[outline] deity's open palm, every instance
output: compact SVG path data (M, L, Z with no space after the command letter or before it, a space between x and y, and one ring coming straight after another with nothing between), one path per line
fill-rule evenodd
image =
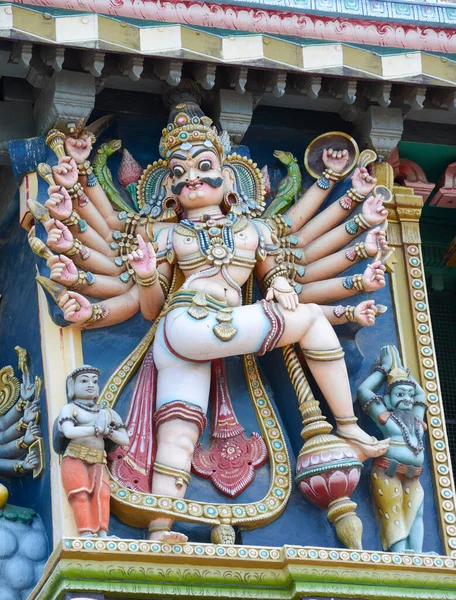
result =
M153 246L151 242L146 243L141 235L137 234L137 239L138 249L130 253L127 257L129 262L137 275L141 278L153 276L156 271L156 255Z

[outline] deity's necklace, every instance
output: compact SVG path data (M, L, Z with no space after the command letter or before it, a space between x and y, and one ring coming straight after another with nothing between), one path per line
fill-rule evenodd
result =
M238 221L236 215L228 215L226 221L222 223L212 218L204 222L193 222L187 219L181 221L181 224L195 232L197 237L200 249L210 264L221 267L230 264L233 257L235 248L233 234L233 227Z
M423 439L421 434L420 427L421 420L415 416L415 433L417 440L416 446L412 441L410 436L410 432L405 424L398 416L393 413L392 412L390 417L402 431L404 440L407 446L413 453L416 456L421 453L424 449Z
M101 406L94 404L90 406L91 405L86 405L76 400L73 400L73 404L74 404L80 408L92 413L97 413L101 410Z

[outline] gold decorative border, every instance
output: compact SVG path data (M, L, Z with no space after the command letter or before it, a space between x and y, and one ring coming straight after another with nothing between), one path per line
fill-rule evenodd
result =
M443 405L437 367L421 248L419 224L423 202L423 198L415 194L413 189L393 186L394 200L389 207L389 220L388 238L389 244L397 248L390 266L391 285L400 344L404 362L425 390L428 404L428 447L430 454L435 492L435 497L443 546L446 554L456 557L456 529L455 488L448 446ZM384 163L381 173L377 172L377 177L392 177L387 171L393 167Z

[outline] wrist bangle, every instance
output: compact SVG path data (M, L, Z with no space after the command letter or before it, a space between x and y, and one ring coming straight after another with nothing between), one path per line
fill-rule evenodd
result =
M342 284L345 289L350 290L354 288L359 292L364 290L364 285L362 280L363 274L357 274L352 276L348 276L343 279Z
M72 248L64 253L68 256L73 256L79 254L82 259L85 260L90 256L90 250L85 246L76 238L74 238Z
M88 271L78 270L77 279L77 281L69 288L72 289L76 289L84 285L91 285L95 282L95 278L93 274L92 273Z
M25 407L27 403L27 401L20 399L16 404L16 410L19 412L23 412Z
M363 279L362 281L363 275L361 274L356 274L354 275L353 276L353 285L355 289L359 292L364 291L364 286Z
M16 447L19 449L26 449L29 447L24 441L24 435L16 440Z
M159 278L158 275L158 271L155 271L153 275L147 278L142 278L137 275L136 276L136 283L142 287L149 287L153 285L157 282Z
M72 210L72 211L69 217L63 220L61 220L61 223L68 227L72 227L78 225L80 218L78 214L75 210Z
M341 174L334 172L331 168L326 168L320 177L317 181L317 186L324 190L328 190L330 186L330 181L336 182L340 181L343 177Z
M377 365L374 369L374 371L376 371L380 372L386 377L388 377L389 373L383 366L379 365Z
M92 304L92 313L90 317L83 325L84 326L97 322L104 319L108 316L110 311L108 307L102 304Z
M365 195L359 193L356 189L352 187L346 193L339 201L340 206L345 210L349 210L353 208L353 203L360 203L365 199Z
M24 464L24 462L23 461L19 461L14 464L14 471L20 473L25 474L26 472L23 466Z
M25 423L24 422L22 417L16 424L16 429L17 431L26 430L28 425Z
M360 242L355 244L355 246L349 248L345 251L345 255L347 259L353 262L357 257L361 259L369 257L365 249L365 242Z
M93 168L90 161L88 160L87 160L77 165L79 175L88 175L93 173Z
M339 318L345 317L349 322L354 322L355 318L354 317L354 313L355 307L350 305L346 306L339 305L335 307L334 306L333 312L336 317Z
M266 290L271 287L273 282L276 278L281 276L287 278L288 273L286 267L283 265L279 265L269 271L264 277L262 281L262 285L265 291Z
M78 206L83 207L87 205L89 200L88 199L81 184L78 182L71 187L67 189L67 190L72 200L77 200Z

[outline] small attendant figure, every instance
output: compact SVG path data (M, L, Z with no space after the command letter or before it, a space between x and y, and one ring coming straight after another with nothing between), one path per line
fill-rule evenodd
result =
M395 552L422 552L423 538L423 508L424 492L419 480L423 469L424 455L423 435L427 427L423 419L426 411L425 393L416 381L402 365L398 351L394 346L386 346L381 349L380 356L381 363L361 385L358 390L358 398L364 410L391 441L386 455L374 459L371 474L371 489L379 523L383 549ZM386 392L383 397L375 393L386 382Z
M125 427L119 415L112 409L103 407L96 403L99 395L98 379L100 371L91 365L84 365L75 369L67 378L67 392L69 403L61 409L58 420L58 431L60 435L60 453L65 445L61 467L63 485L72 508L79 534L84 537L106 537L108 533L110 510L110 489L106 463L106 443L110 442L114 445L128 446L129 440Z

